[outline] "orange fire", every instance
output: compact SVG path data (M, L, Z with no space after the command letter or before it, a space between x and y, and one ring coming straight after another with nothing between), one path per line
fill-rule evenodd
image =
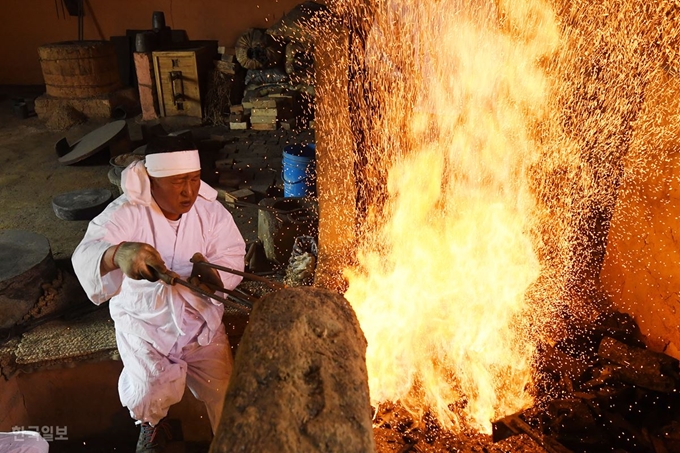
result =
M373 119L377 135L372 136L370 152L394 157L388 173L385 217L373 214L358 253L358 266L345 272L350 285L345 297L352 303L368 341L367 362L372 402L398 401L417 416L429 410L446 428L490 431L492 420L532 405L532 361L537 339L526 328L538 310L526 302L525 293L540 271L530 234L533 202L527 186L527 170L539 153L538 125L545 118L550 86L541 64L559 45L559 35L553 12L544 1L394 0L376 3L375 15L366 50L371 80L385 90L381 114Z

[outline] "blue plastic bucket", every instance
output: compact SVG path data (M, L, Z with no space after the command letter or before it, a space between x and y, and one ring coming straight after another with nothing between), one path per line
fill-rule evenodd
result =
M283 151L283 160L282 179L284 183L284 197L302 197L315 195L316 189L315 147L315 144L309 144L307 145L290 145L285 147Z

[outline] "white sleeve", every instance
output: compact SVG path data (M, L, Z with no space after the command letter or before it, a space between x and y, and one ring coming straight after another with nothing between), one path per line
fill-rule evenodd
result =
M73 253L72 260L74 270L82 287L91 301L98 305L108 300L119 292L123 279L123 272L119 269L114 270L102 277L100 270L100 263L106 249L127 239L123 229L119 227L121 223L133 228L132 222L114 222L114 218L119 211L121 203L117 199L107 207L104 212L91 221L84 237Z
M245 242L231 215L218 201L213 201L217 205L216 209L215 224L211 235L206 242L207 246L205 255L206 261L240 271L244 271ZM226 272L218 271L225 288L228 289L233 289L241 282L242 277Z

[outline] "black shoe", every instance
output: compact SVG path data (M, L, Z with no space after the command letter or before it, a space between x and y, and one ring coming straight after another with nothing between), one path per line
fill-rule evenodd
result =
M168 441L172 439L170 428L164 418L156 426L152 426L147 422L141 424L140 433L136 448L136 453L159 453L163 451Z

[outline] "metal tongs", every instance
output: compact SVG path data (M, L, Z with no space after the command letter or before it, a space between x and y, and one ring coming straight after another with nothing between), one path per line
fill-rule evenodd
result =
M214 299L232 308L242 312L249 313L252 309L253 304L259 299L248 294L212 285L206 284L212 291L219 291L227 294L229 298L225 298L207 291L200 287L178 277L165 273L158 273L159 279L172 286L178 284L200 294ZM250 280L264 283L272 289L277 290L285 288L285 285L248 272L244 272L204 261L195 261L192 257L191 261L194 265L212 268L243 277Z

